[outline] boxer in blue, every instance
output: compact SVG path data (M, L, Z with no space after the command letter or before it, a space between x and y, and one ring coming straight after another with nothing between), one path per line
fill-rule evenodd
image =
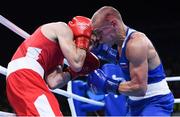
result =
M95 12L92 17L92 21L94 32L92 36L94 44L93 49L98 49L98 46L105 43L110 46L117 45L118 55L118 63L121 68L123 72L124 76L123 78L112 78L105 75L103 70L98 69L91 73L88 77L88 82L94 92L99 93L105 93L112 92L118 94L123 94L128 96L128 104L129 108L128 113L129 116L171 116L173 109L174 101L174 97L168 86L168 85L165 79L165 74L164 69L159 56L155 48L152 43L144 33L135 30L125 25L122 19L120 12L116 9L110 6L104 6Z

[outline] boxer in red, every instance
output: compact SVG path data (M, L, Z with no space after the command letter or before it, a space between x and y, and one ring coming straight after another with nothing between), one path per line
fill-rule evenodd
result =
M7 72L7 87L6 85L7 95L8 99L15 112L19 116L46 116L50 117L59 116L63 116L60 110L58 102L55 97L50 91L49 88L56 88L65 84L70 80L74 79L78 77L78 75L84 75L90 72L99 67L99 61L89 50L91 31L92 33L91 21L90 19L82 16L76 16L67 24L63 22L58 22L48 23L41 26L27 39L19 46L8 65ZM69 72L63 72L60 69L64 63L64 57L68 62L70 67L65 70ZM94 63L90 66L88 65Z

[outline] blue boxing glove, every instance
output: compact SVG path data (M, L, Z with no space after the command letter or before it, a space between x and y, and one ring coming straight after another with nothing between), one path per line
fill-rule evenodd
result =
M111 63L116 63L117 59L118 51L110 47L109 45L105 44L100 44L96 47L95 47L91 50L92 52L93 53L100 59L107 61Z
M120 64L107 63L105 64L101 67L101 68L105 74L109 77L121 77L125 79L126 79L126 76L119 65Z
M98 69L94 71L89 74L87 79L88 85L94 93L98 94L102 94L112 92L116 94L119 94L118 88L120 83L124 81L125 80L121 77L109 77L100 69Z

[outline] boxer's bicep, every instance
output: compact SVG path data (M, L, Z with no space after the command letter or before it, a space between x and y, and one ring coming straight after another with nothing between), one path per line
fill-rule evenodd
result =
M146 41L145 41L142 39L134 39L128 46L126 53L127 57L129 61L129 68L131 80L132 90L136 91L143 95L144 94L145 94L147 87L148 68L148 64L147 57L148 47Z

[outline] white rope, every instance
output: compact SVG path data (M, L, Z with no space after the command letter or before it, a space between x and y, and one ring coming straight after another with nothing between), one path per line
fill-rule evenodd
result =
M166 77L166 80L170 82L171 81L180 81L180 76L174 76L172 77Z
M0 23L8 28L17 34L25 39L29 37L30 35L26 32L11 22L7 19L1 15L0 16Z
M102 102L99 102L94 100L83 97L80 96L72 93L68 93L65 91L61 89L53 89L55 90L50 90L55 93L60 94L69 98L71 98L72 96L72 98L77 100L80 101L91 104L99 106L103 106L106 105Z
M174 100L174 103L180 103L180 98L178 98Z
M68 104L71 106L69 106L71 111L71 116L73 117L77 117L76 111L75 108L74 101L72 97L70 97L66 100L68 100ZM69 81L67 85L67 91L68 93L72 93L72 81Z
M0 73L6 76L7 74L7 69L4 67L0 65Z
M16 117L16 114L14 113L12 113L0 111L0 117Z

